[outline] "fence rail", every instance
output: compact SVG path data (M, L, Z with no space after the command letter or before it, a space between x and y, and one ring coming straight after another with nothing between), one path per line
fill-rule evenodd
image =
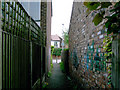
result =
M19 2L2 2L2 20L3 26L2 24L2 29L0 32L2 35L2 88L31 88L38 79L40 79L42 82L42 76L44 75L45 71L45 35L41 29L34 20L30 17L22 6Z

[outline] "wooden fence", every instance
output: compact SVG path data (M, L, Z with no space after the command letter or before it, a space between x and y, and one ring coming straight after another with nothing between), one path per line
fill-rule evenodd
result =
M2 35L2 37L1 42L2 42L1 46L2 46L0 50L2 50L2 59L2 88L32 88L36 81L39 79L42 81L42 78L45 73L45 35L41 29L36 23L27 13L20 3L18 2L3 2L1 3L2 7L2 29L0 29L0 35Z
M112 84L113 88L115 88L120 89L120 54L119 56L120 52L120 35L116 36L118 37L115 37L112 43L112 50L113 54L112 61Z

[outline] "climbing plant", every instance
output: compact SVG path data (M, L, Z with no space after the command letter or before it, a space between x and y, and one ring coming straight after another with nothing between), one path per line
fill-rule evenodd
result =
M112 54L112 39L114 38L106 36L104 40L103 41L103 46L104 44L103 49L104 49L106 53L104 55L106 60L104 61L109 62L111 60L113 52ZM108 80L109 78L108 85L112 84L111 83L111 76L112 78L111 74L111 70L112 66L110 64L107 68L108 72Z
M88 8L91 13L94 11L96 11L97 12L95 16L92 21L94 22L95 26L99 25L104 19L107 19L105 23L105 27L109 30L107 30L107 34L112 34L110 33L116 34L120 32L119 28L120 26L120 1L118 2L114 5L112 10L110 10L111 14L110 16L105 16L105 8L107 8L113 4L110 2L84 2L84 5Z
M68 30L64 31L63 30L63 34L62 32L64 40L64 44L67 45L69 44L69 41Z
M104 55L107 63L112 57L112 53L113 55L112 50L112 45L113 35L116 34L120 33L120 28L119 30L120 26L120 1L114 4L116 5L112 6L113 8L113 9L108 11L112 12L111 13L111 15L107 16L105 16L105 8L107 8L113 4L110 2L84 2L84 5L88 8L87 13L90 12L89 14L94 11L96 12L96 14L92 21L93 21L93 22L95 26L99 25L102 21L106 19L105 26L107 29L106 33L108 34L106 35L104 40L103 41L104 47L103 47L106 53ZM109 75L108 77L109 79L108 84L111 84L111 67L112 67L110 64L108 68L109 72L108 70ZM110 36L112 37L109 37Z
M109 61L107 60L111 59L112 55L112 38L110 37L105 37L105 39L103 41L104 46L103 47L104 49L107 53L106 52L104 56L106 57L106 61Z
M113 13L109 16L106 16L107 20L107 23L106 21L105 25L108 30L107 29L107 34L112 34L110 33L117 34L120 32L120 0L119 2L115 4L113 9L109 11Z
M115 4L113 9L109 11L113 13L112 14L111 16L106 16L107 20L108 19L106 23L105 24L106 28L108 29L107 32L108 35L111 34L111 32L114 36L114 34L118 34L120 31L119 29L120 25L120 2L119 2ZM103 43L107 43L104 45L104 48L107 53L105 54L106 60L107 61L109 61L112 57L112 53L113 55L112 50L112 44L113 36L109 37L110 36L107 36L104 40ZM109 72L108 71L109 75L108 77L109 79L108 84L111 84L111 70L112 66L110 64L108 68Z
M88 8L87 11L88 12L91 12L92 14L93 11L97 12L93 20L93 21L95 25L96 26L103 21L105 14L105 8L107 8L112 5L111 2L84 2L84 5ZM89 13L89 14L90 14L90 13Z
M51 54L53 54L54 48L54 46L51 46Z

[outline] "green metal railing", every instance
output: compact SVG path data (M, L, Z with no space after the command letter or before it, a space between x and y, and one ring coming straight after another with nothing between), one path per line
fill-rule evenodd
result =
M42 77L45 72L45 41L46 43L45 34L33 19L29 16L25 10L19 2L2 2L2 29L0 32L1 34L2 32L2 81L3 85L2 88L32 88L32 87L37 80L38 79L40 79L42 82Z

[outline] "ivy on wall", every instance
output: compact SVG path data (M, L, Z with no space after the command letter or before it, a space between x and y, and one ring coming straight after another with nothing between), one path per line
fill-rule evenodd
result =
M94 11L98 12L95 16L93 20L93 22L95 25L96 27L98 25L103 21L105 13L105 8L107 8L113 4L110 2L101 2L97 1L99 2L84 2L84 5L87 7L90 12ZM87 10L87 12L88 12L88 11Z
M119 28L120 24L120 1L118 2L114 5L112 10L110 10L111 14L110 16L105 16L105 8L107 8L113 4L110 2L84 2L84 4L92 13L92 11L96 11L97 13L94 18L93 21L95 25L96 26L100 24L104 19L107 19L106 23L105 21L105 26L108 30L107 29L107 34L112 34L110 33L116 34L120 32Z
M115 4L113 9L109 11L113 13L111 14L113 15L107 16L106 15L107 21L105 24L106 28L108 28L107 33L108 34L112 34L110 33L116 34L120 33L120 0L119 2Z
M107 36L105 36L105 39L103 41L104 47L103 47L106 53L104 55L107 63L112 57L112 53L113 55L112 50L112 44L113 36L114 34L118 35L116 34L120 33L120 28L119 30L120 26L120 1L116 3L114 4L116 5L114 5L112 10L108 10L111 12L111 15L107 16L105 16L105 8L107 8L113 4L110 2L84 2L84 5L88 8L87 13L89 9L90 12L94 11L98 12L97 13L92 21L96 27L98 25L105 19L106 19L105 26L107 29ZM111 84L111 70L112 66L110 64L108 67L108 75L109 73L108 77L109 81L108 80L108 85ZM110 36L112 37L109 37Z

